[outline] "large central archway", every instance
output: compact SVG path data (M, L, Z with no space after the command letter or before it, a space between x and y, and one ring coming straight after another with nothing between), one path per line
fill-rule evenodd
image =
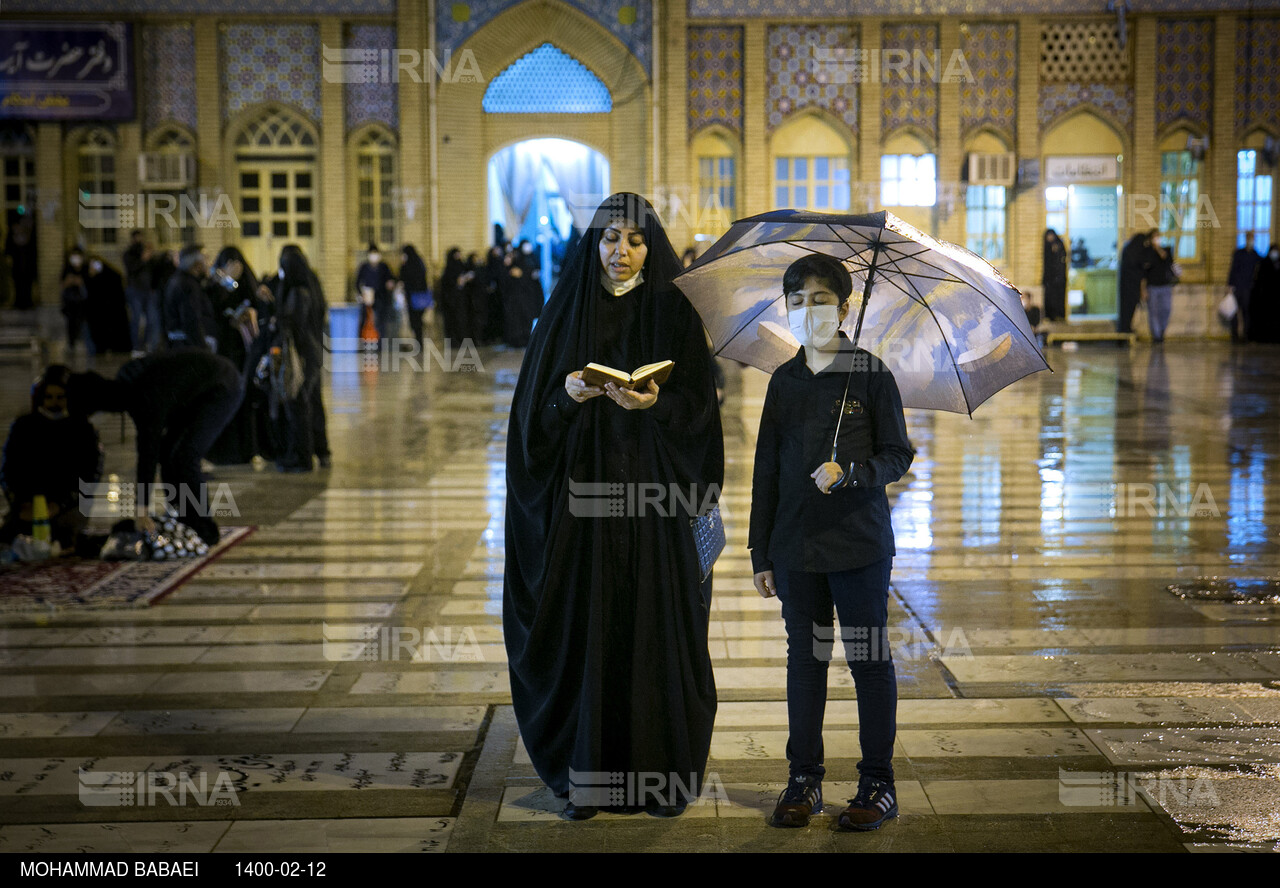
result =
M549 295L560 260L575 233L584 229L601 197L609 194L610 164L603 154L583 143L559 138L532 138L515 143L496 152L488 162L488 203L490 224L501 225L508 239L514 242L525 240L535 243L540 259L544 296Z

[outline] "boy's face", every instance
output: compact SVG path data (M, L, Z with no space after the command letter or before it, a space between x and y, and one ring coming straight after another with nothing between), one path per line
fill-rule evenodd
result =
M847 313L847 301L843 303L835 292L824 281L814 276L810 276L805 279L802 288L786 294L786 306L788 313L805 307L828 305L837 306L839 319L842 323Z

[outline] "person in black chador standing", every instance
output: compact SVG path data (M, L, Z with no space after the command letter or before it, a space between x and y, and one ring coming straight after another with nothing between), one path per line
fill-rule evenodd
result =
M427 280L427 270L424 262L412 244L406 244L402 247L400 273L400 280L403 284L410 325L416 341L420 347L423 343L424 331L423 313L431 306L431 294Z
M33 308L32 292L38 271L38 256L34 220L30 211L10 211L8 231L6 235L4 253L11 258L15 298L14 308L18 310L28 310Z
M1254 232L1245 232L1243 245L1234 252L1229 270L1227 283L1236 300L1237 312L1231 323L1231 336L1233 341L1244 341L1247 337L1250 298L1256 272L1262 258L1254 249Z
M463 312L462 307L466 300L465 287L470 278L464 278L468 271L460 250L456 247L447 250L445 266L436 289L435 299L441 321L443 338L447 342L460 343L463 336Z
M327 468L331 461L322 396L323 366L323 336L327 304L319 281L297 245L287 245L282 250L279 263L280 274L275 283L275 337L272 344L280 347L286 359L288 348L296 349L302 368L302 381L297 395L283 400L283 452L277 455L277 468L287 472L307 472L313 469L313 456L318 458L322 468Z
M487 262L474 252L467 256L467 270L470 275L464 286L465 323L463 340L469 340L472 348L482 341L487 322L488 304L488 271Z
M206 285L206 290L213 308L217 325L217 353L228 359L247 376L255 368L247 366L251 345L247 343L242 331L249 324L251 338L256 338L269 317L270 303L259 296L260 284L240 250L234 246L226 246L218 253ZM259 438L266 407L264 396L256 386L247 386L240 408L209 451L207 458L215 464L246 464L263 451Z
M137 430L137 483L141 485L140 509L149 509L157 466L163 483L173 488L178 518L211 546L219 541L219 528L206 507L218 501L207 492L200 462L237 409L244 389L240 372L230 361L207 350L184 348L160 352L126 363L111 381L95 373L73 374L68 385L68 400L74 413L89 416L97 412L129 412Z
M616 194L602 204L567 264L528 344L514 396L508 433L504 623L513 705L523 740L539 776L560 797L570 800L562 816L578 821L617 801L597 799L573 777L576 772L629 773L642 798L623 799L621 805L644 807L656 816L676 816L700 791L717 706L707 642L711 578L702 581L689 513L717 495L723 479L723 442L705 333L696 311L672 283L681 267L652 206L637 194ZM570 493L578 483L683 491L682 501L618 516L579 509ZM580 373L589 361L629 370L667 358L675 364L667 381L638 391L585 385ZM656 777L663 785L646 793L635 781Z
M484 278L487 297L486 323L481 335L483 344L492 344L502 341L504 328L504 309L501 282L506 270L504 265L505 247L499 243L490 248L487 255Z
M1045 233L1043 263L1044 314L1046 319L1052 321L1063 320L1066 316L1067 265L1069 256L1061 239L1054 229L1047 229Z
M1150 267L1152 258L1148 234L1143 232L1134 235L1127 241L1121 251L1119 262L1118 286L1119 294L1119 313L1116 330L1121 333L1132 333L1132 318L1143 297L1144 280Z
M86 319L91 337L99 353L108 352L128 354L132 348L124 286L121 274L97 256L90 256L88 262L85 283L87 296L86 309Z
M1249 326L1247 331L1248 339L1252 342L1271 344L1280 343L1280 245L1273 243L1258 265L1250 298Z

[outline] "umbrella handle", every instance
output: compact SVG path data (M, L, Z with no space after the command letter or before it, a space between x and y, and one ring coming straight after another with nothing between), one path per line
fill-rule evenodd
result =
M867 305L871 292L877 257L882 245L878 237L872 246L872 252L863 291L862 298L852 343L855 351L859 340ZM839 408L836 430L833 439L830 462L837 462L837 451L838 437L846 404L850 380L853 372L854 364L851 357L850 367L846 380L846 384Z

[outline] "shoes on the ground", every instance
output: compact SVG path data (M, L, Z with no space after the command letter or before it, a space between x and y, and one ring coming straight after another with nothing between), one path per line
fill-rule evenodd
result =
M277 465L277 471L291 474L312 472L314 466L307 464L294 463L286 462L279 462Z
M331 468L333 463L331 455L318 456L319 468L324 469Z
M822 804L821 778L799 775L791 778L779 798L769 822L773 827L803 827L808 825L811 816L822 811Z
M686 811L687 803L682 803L677 805L648 805L644 810L651 816L661 818L673 818L681 816Z
M599 809L595 806L577 805L570 801L566 803L565 807L561 814L561 818L572 821L580 821L589 819L593 817L597 814Z
M842 830L867 831L879 828L885 821L897 816L899 812L894 783L864 776L860 779L858 791L854 799L850 800L848 807L840 814L837 823L838 828Z

